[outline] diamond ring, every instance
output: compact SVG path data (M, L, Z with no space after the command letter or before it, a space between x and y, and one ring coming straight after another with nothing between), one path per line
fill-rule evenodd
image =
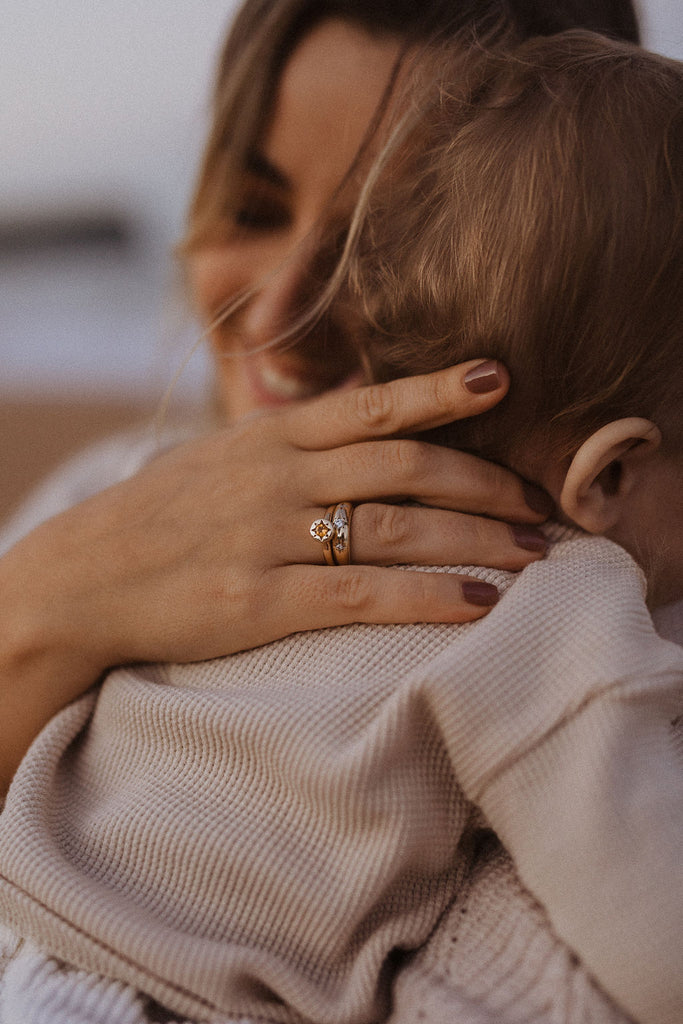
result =
M353 507L350 502L341 502L335 507L332 518L335 532L335 536L332 542L332 553L336 565L348 565L351 559L350 538L350 530Z

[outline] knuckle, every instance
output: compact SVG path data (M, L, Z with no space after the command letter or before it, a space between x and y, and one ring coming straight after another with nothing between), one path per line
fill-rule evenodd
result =
M485 461L484 465L488 475L487 482L492 493L499 496L508 493L512 479L514 479L510 471L501 466L496 463Z
M267 588L262 587L262 574L254 571L249 572L233 570L225 573L220 582L217 596L222 613L226 620L232 623L251 622L255 616L263 613L264 599L267 595Z
M440 592L441 579L430 573L418 572L413 572L413 585L420 603L425 609L425 613L432 614L438 607L437 597Z
M469 532L469 541L470 545L474 551L483 553L489 551L495 542L495 527L492 521L482 516L467 516L467 529Z
M445 410L453 408L454 404L453 384L450 378L446 377L442 374L437 373L425 376L421 381L423 389L423 402L426 410Z
M375 505L370 507L370 529L379 547L392 549L400 546L409 541L412 534L409 517L403 507L392 505Z
M447 604L448 593L444 586L444 580L442 574L436 574L412 570L406 573L406 584L410 594L411 606L419 610L419 615L425 617L419 621L440 621L442 617L444 608Z
M371 584L366 575L357 570L341 568L335 572L332 595L327 594L327 600L331 599L340 607L346 611L352 612L364 610L369 605L371 597Z
M392 448L393 461L402 481L412 483L421 478L425 472L427 460L424 446L416 442L402 439L394 442Z
M351 392L353 405L352 414L366 429L383 431L390 428L393 422L395 409L391 389L388 385L376 384L364 387Z

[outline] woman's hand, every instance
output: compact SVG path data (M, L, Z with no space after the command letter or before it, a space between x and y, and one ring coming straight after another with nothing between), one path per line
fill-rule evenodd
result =
M13 548L0 562L2 643L0 697L17 705L5 709L4 721L35 720L19 743L20 748L65 703L85 690L108 667L131 661L193 661L218 656L268 642L292 632L354 622L464 621L484 615L497 598L492 587L457 575L414 572L380 567L394 563L482 564L517 570L544 553L545 544L534 524L544 520L550 501L506 470L456 451L392 437L478 414L496 404L508 388L508 375L500 364L474 362L430 375L328 394L187 443L151 461L138 474L45 523ZM353 566L328 567L308 528L330 505L343 500L356 504L352 525ZM405 497L430 508L390 504Z

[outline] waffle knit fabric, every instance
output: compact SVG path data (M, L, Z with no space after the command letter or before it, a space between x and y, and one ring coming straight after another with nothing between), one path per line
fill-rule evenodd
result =
M395 974L390 1024L601 1024L630 1024L630 1020L604 995L575 955L552 932L545 913L520 883L508 854L490 832L479 833L471 868L463 877L456 897L425 946ZM62 964L0 926L0 1024L193 1024L173 1017L128 985ZM254 1018L227 1018L220 1024L254 1024Z
M64 962L58 973L66 985L100 986L98 973L155 998L182 1017L218 1022L249 1013L253 1020L373 1020L449 1022L609 1022L626 1020L617 1003L644 1022L677 1022L681 1002L681 767L680 722L683 652L655 635L643 601L641 575L627 555L609 543L566 535L545 561L527 569L488 618L474 627L355 627L304 635L219 662L113 671L101 689L70 706L43 731L18 771L0 822L0 917L43 951L10 965L14 977L57 979L50 953ZM88 458L75 464L72 479L44 489L35 521L91 489ZM505 841L530 895L501 846L478 849L481 819L476 802ZM97 457L99 487L136 468L127 452L123 472ZM416 945L429 938L406 964L392 951ZM480 574L506 589L512 578L487 570ZM615 1000L607 1000L589 978L586 964ZM111 1005L127 1006L130 995L116 988Z

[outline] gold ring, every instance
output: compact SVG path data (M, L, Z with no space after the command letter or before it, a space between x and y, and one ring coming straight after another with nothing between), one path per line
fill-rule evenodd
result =
M322 545L325 563L329 566L348 565L351 559L350 530L353 506L350 502L341 502L329 507L323 517L315 519L311 524L309 531L311 536Z
M332 544L335 534L335 528L333 520L333 513L336 506L330 506L326 512L324 517L316 519L312 522L309 530L310 534L314 539L322 544L325 563L330 566L336 565L332 551Z

